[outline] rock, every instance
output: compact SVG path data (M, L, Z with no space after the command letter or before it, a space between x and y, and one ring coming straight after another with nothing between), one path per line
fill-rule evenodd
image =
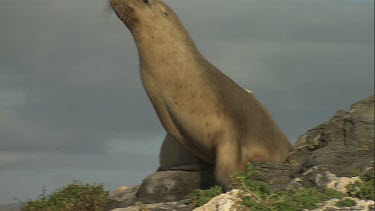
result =
M142 183L137 194L139 201L148 204L154 203L176 201L180 200L185 199L187 195L191 193L192 191L201 187L200 172L173 171L160 171L162 172L157 172L145 178Z
M311 211L352 211L356 210L367 211L374 211L374 201L370 200L361 200L356 198L346 197L346 199L350 199L356 202L356 205L351 207L337 207L336 204L341 199L332 199L325 202L319 206L320 207Z
M357 177L352 177L350 178L346 177L336 178L327 184L327 187L333 189L334 189L343 193L347 193L348 191L346 187L346 186L350 184L354 184L356 181L360 181L360 179L357 175Z
M343 177L352 176L354 171L363 171L370 166L374 159L374 96L372 96L353 104L349 112L339 111L328 121L310 130L299 138L295 145L295 149L289 156L288 161L294 168L294 176L296 177L312 167L317 166L322 167L338 176Z
M344 127L346 139L345 140L345 144L348 146L359 147L357 148L368 149L373 148L374 144L374 97L370 97L353 105L350 112L346 117Z
M310 130L299 138L295 146L295 150L288 156L288 161L293 169L291 177L299 178L303 187L320 187L325 184L317 185L316 177L318 176L320 180L329 181L327 172L334 174L339 177L351 177L356 172L363 172L372 167L374 162L374 96L373 96L352 104L350 112L339 111L328 121Z
M285 164L276 164L257 162L253 162L254 168L263 173L253 178L268 182L273 190L276 191L304 187L316 187L320 188L324 187L332 180L331 175L339 177L351 177L357 172L373 171L374 159L374 96L372 96L352 104L350 112L339 111L328 121L308 131L299 138L296 143Z
M253 162L253 167L260 173L255 175L252 179L264 181L271 185L271 187L273 191L277 191L286 190L289 183L291 183L293 179L290 175L291 175L292 168L287 164L277 164L273 163L257 162Z
M224 211L243 210L249 210L249 209L241 205L242 200L240 196L241 192L241 191L237 189L234 189L229 192L220 195L213 198L207 203L204 205L193 210L194 211Z
M104 210L109 210L120 207L126 207L134 205L138 200L138 199L136 195L138 191L139 187L139 185L131 187L123 186L122 186L116 189L110 197L110 199L106 206L105 205Z
M127 186L121 186L119 187L115 190L114 190L112 194L114 195L112 196L119 196L121 197L127 189L131 188Z

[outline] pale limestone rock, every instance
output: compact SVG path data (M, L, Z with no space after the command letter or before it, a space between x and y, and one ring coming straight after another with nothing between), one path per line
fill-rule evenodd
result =
M105 211L107 211L116 208L121 208L131 206L138 200L136 195L138 191L139 187L139 185L137 186L131 186L133 187L123 186L119 187L110 195L109 200L109 201L104 208Z
M241 205L241 196L240 198L241 191L237 189L235 189L228 192L215 197L209 201L209 202L204 205L193 210L194 211L224 211L243 210L249 210L242 206Z
M116 196L120 197L119 196L123 194L125 190L129 189L129 187L127 186L121 186L119 187L112 192L112 195Z
M360 178L358 177L350 177L352 178L346 177L340 177L328 183L327 186L329 188L334 189L343 193L347 193L348 191L346 187L348 185L357 182L355 181L360 181Z

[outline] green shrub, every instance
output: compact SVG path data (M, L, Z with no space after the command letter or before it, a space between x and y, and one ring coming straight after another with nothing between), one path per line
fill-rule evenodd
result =
M374 170L372 169L370 170L369 170L363 174L358 173L356 176L360 176L361 181L357 181L346 186L348 195L354 197L361 199L370 200L374 200L375 198L375 188L374 183L375 179Z
M338 207L351 207L356 205L357 204L354 200L345 198L346 199L343 199L337 202L336 205Z
M107 202L109 198L108 192L104 190L103 185L95 185L84 184L74 181L74 183L68 185L56 191L48 196L45 194L45 190L43 190L43 194L37 200L33 201L28 201L22 209L24 211L101 211L103 207Z
M255 174L260 174L253 167L251 163L248 163L246 171L237 173L232 176L232 187L238 189L242 190L242 204L248 207L253 211L277 211L281 210L286 211L296 211L306 209L315 209L319 203L335 198L341 199L344 195L342 193L332 189L326 189L319 191L313 188L308 189L304 188L292 191L274 192L267 183L253 179ZM216 185L215 187L208 190L195 190L189 197L191 203L194 207L201 206L208 202L212 198L222 193L222 189Z
M252 211L274 211L278 210L289 211L294 211L306 209L312 209L316 208L318 204L333 198L342 198L343 194L335 190L331 189L318 190L314 188L303 188L290 191L274 192L267 183L260 181L254 180L254 175L259 174L253 167L251 163L248 163L246 171L234 174L232 178L233 182L233 187L244 191L243 198L243 205L250 207Z
M374 182L368 181L357 181L354 183L350 183L352 184L347 185L348 195L356 198L368 200L374 200Z
M215 186L211 188L206 190L204 190L198 189L193 191L188 197L190 203L193 207L197 207L201 206L205 204L210 200L216 196L217 196L223 193L223 191L221 187L219 186Z

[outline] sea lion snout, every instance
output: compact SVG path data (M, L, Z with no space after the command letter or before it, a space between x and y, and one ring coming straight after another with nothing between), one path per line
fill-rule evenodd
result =
M118 6L119 5L120 5L123 0L110 0L110 3L113 9L117 8Z
M115 13L122 22L129 27L135 21L134 17L131 17L133 12L134 12L133 5L133 3L129 0L110 0L111 7L112 7Z
M127 1L128 0L110 0L111 5L118 5Z
M123 13L124 8L128 5L129 5L128 0L110 0L110 3L113 9L117 15L121 15L119 14Z

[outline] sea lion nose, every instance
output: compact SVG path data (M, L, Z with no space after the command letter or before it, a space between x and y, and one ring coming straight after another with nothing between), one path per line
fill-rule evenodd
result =
M124 5L125 0L110 0L110 3L112 8L115 12L117 14L121 13L122 10Z
M113 5L117 3L117 0L110 0L110 4Z
M110 2L113 8L114 7L115 7L119 5L122 0L110 0Z

